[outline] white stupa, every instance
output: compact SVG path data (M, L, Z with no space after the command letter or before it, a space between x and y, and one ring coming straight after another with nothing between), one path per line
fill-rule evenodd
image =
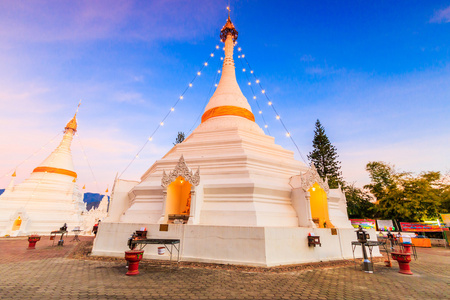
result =
M133 231L145 226L149 231L148 236L156 238L177 238L181 239L183 260L256 265L266 266L352 257L350 242L354 234L346 212L345 196L339 190L333 194L331 214L327 196L330 192L327 183L321 180L314 167L310 168L294 158L294 153L274 143L274 138L266 135L256 123L250 105L240 89L236 80L233 56L233 48L238 34L229 17L221 32L221 38L225 45L225 57L219 85L205 109L201 123L186 140L172 148L164 157L153 164L138 182L117 179L112 192L109 216L101 225L93 249L93 255L122 256L126 246L126 241ZM308 233L320 235L327 247L308 247L307 239ZM148 246L144 256L156 258L156 250ZM166 227L158 224L169 224L168 231L164 231Z
M6 190L0 197L0 236L11 235L9 236L27 235L32 233L47 234L62 227L66 222L69 230L82 225L82 214L85 210L85 205L83 201L83 194L79 191L76 181L77 175L74 169L70 147L74 135L77 129L76 114L66 125L63 138L60 144L39 166L34 169L29 178L14 186L14 176Z

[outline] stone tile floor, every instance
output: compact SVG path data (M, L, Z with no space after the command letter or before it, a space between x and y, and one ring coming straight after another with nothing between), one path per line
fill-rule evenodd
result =
M64 247L52 247L48 237L44 237L36 246L36 250L26 250L28 243L26 238L0 238L0 299L450 299L450 249L438 248L418 249L419 260L411 262L412 276L398 274L398 265L394 260L392 268L385 268L382 263L375 263L375 274L367 274L347 264L340 267L320 268L306 270L283 272L252 272L222 268L216 269L187 266L178 267L149 261L142 262L140 268L141 275L135 276L126 276L125 260L110 259L96 260L81 256L77 259L73 259L77 245L86 245L92 238L82 236L82 243L70 242L71 237L67 238Z

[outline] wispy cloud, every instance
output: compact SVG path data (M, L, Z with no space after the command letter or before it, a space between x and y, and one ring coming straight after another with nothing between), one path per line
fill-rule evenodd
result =
M13 2L5 1L0 2L0 38L11 40L42 42L69 41L89 41L99 39L130 39L149 40L170 38L175 39L184 39L207 32L208 25L214 24L219 10L215 9L216 3L205 2L199 5L194 1L170 0L155 0L144 4L140 1L106 0L92 1L88 0L73 2L69 5L64 2L38 0L26 3L18 1Z
M143 98L142 94L135 92L117 92L115 96L115 100L121 103L137 104L141 104L145 102Z
M450 5L449 7L436 11L435 13L430 20L431 23L449 23L450 21Z

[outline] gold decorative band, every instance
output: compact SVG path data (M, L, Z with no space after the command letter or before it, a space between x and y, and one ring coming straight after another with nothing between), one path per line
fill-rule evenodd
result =
M231 106L221 106L219 107L215 107L205 112L202 117L202 123L209 119L213 117L229 115L237 116L246 118L247 119L254 122L255 118L252 112L246 109L241 107Z
M77 178L77 174L75 172L68 170L58 168L48 167L38 167L34 169L33 172L41 172L54 173L58 174L67 175L72 177Z

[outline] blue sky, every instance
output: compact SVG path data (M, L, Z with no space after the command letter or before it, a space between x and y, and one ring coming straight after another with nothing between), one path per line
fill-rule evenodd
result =
M8 185L10 172L27 157L34 155L17 168L19 183L56 147L62 135L58 136L42 150L37 151L60 132L73 114L80 98L83 102L78 115L79 131L72 148L80 185L86 184L87 191L98 192L111 185L117 172L121 173L148 138L204 63L219 42L219 32L227 17L227 1L36 1L25 3L0 0L0 141L0 187ZM264 127L237 54L244 54L305 157L311 149L315 119L320 119L331 141L338 148L345 180L361 186L369 181L364 166L369 161L380 160L393 163L399 170L417 172L431 170L450 171L450 83L450 1L231 1L233 21L239 33L238 45L243 52L234 51L238 81L251 105L259 126ZM169 151L178 131L189 132L210 96L222 52L220 48L178 105L132 165L122 176L126 179L138 179L152 163ZM296 151L261 93L252 82L272 136L285 148ZM84 160L83 147L88 160Z

